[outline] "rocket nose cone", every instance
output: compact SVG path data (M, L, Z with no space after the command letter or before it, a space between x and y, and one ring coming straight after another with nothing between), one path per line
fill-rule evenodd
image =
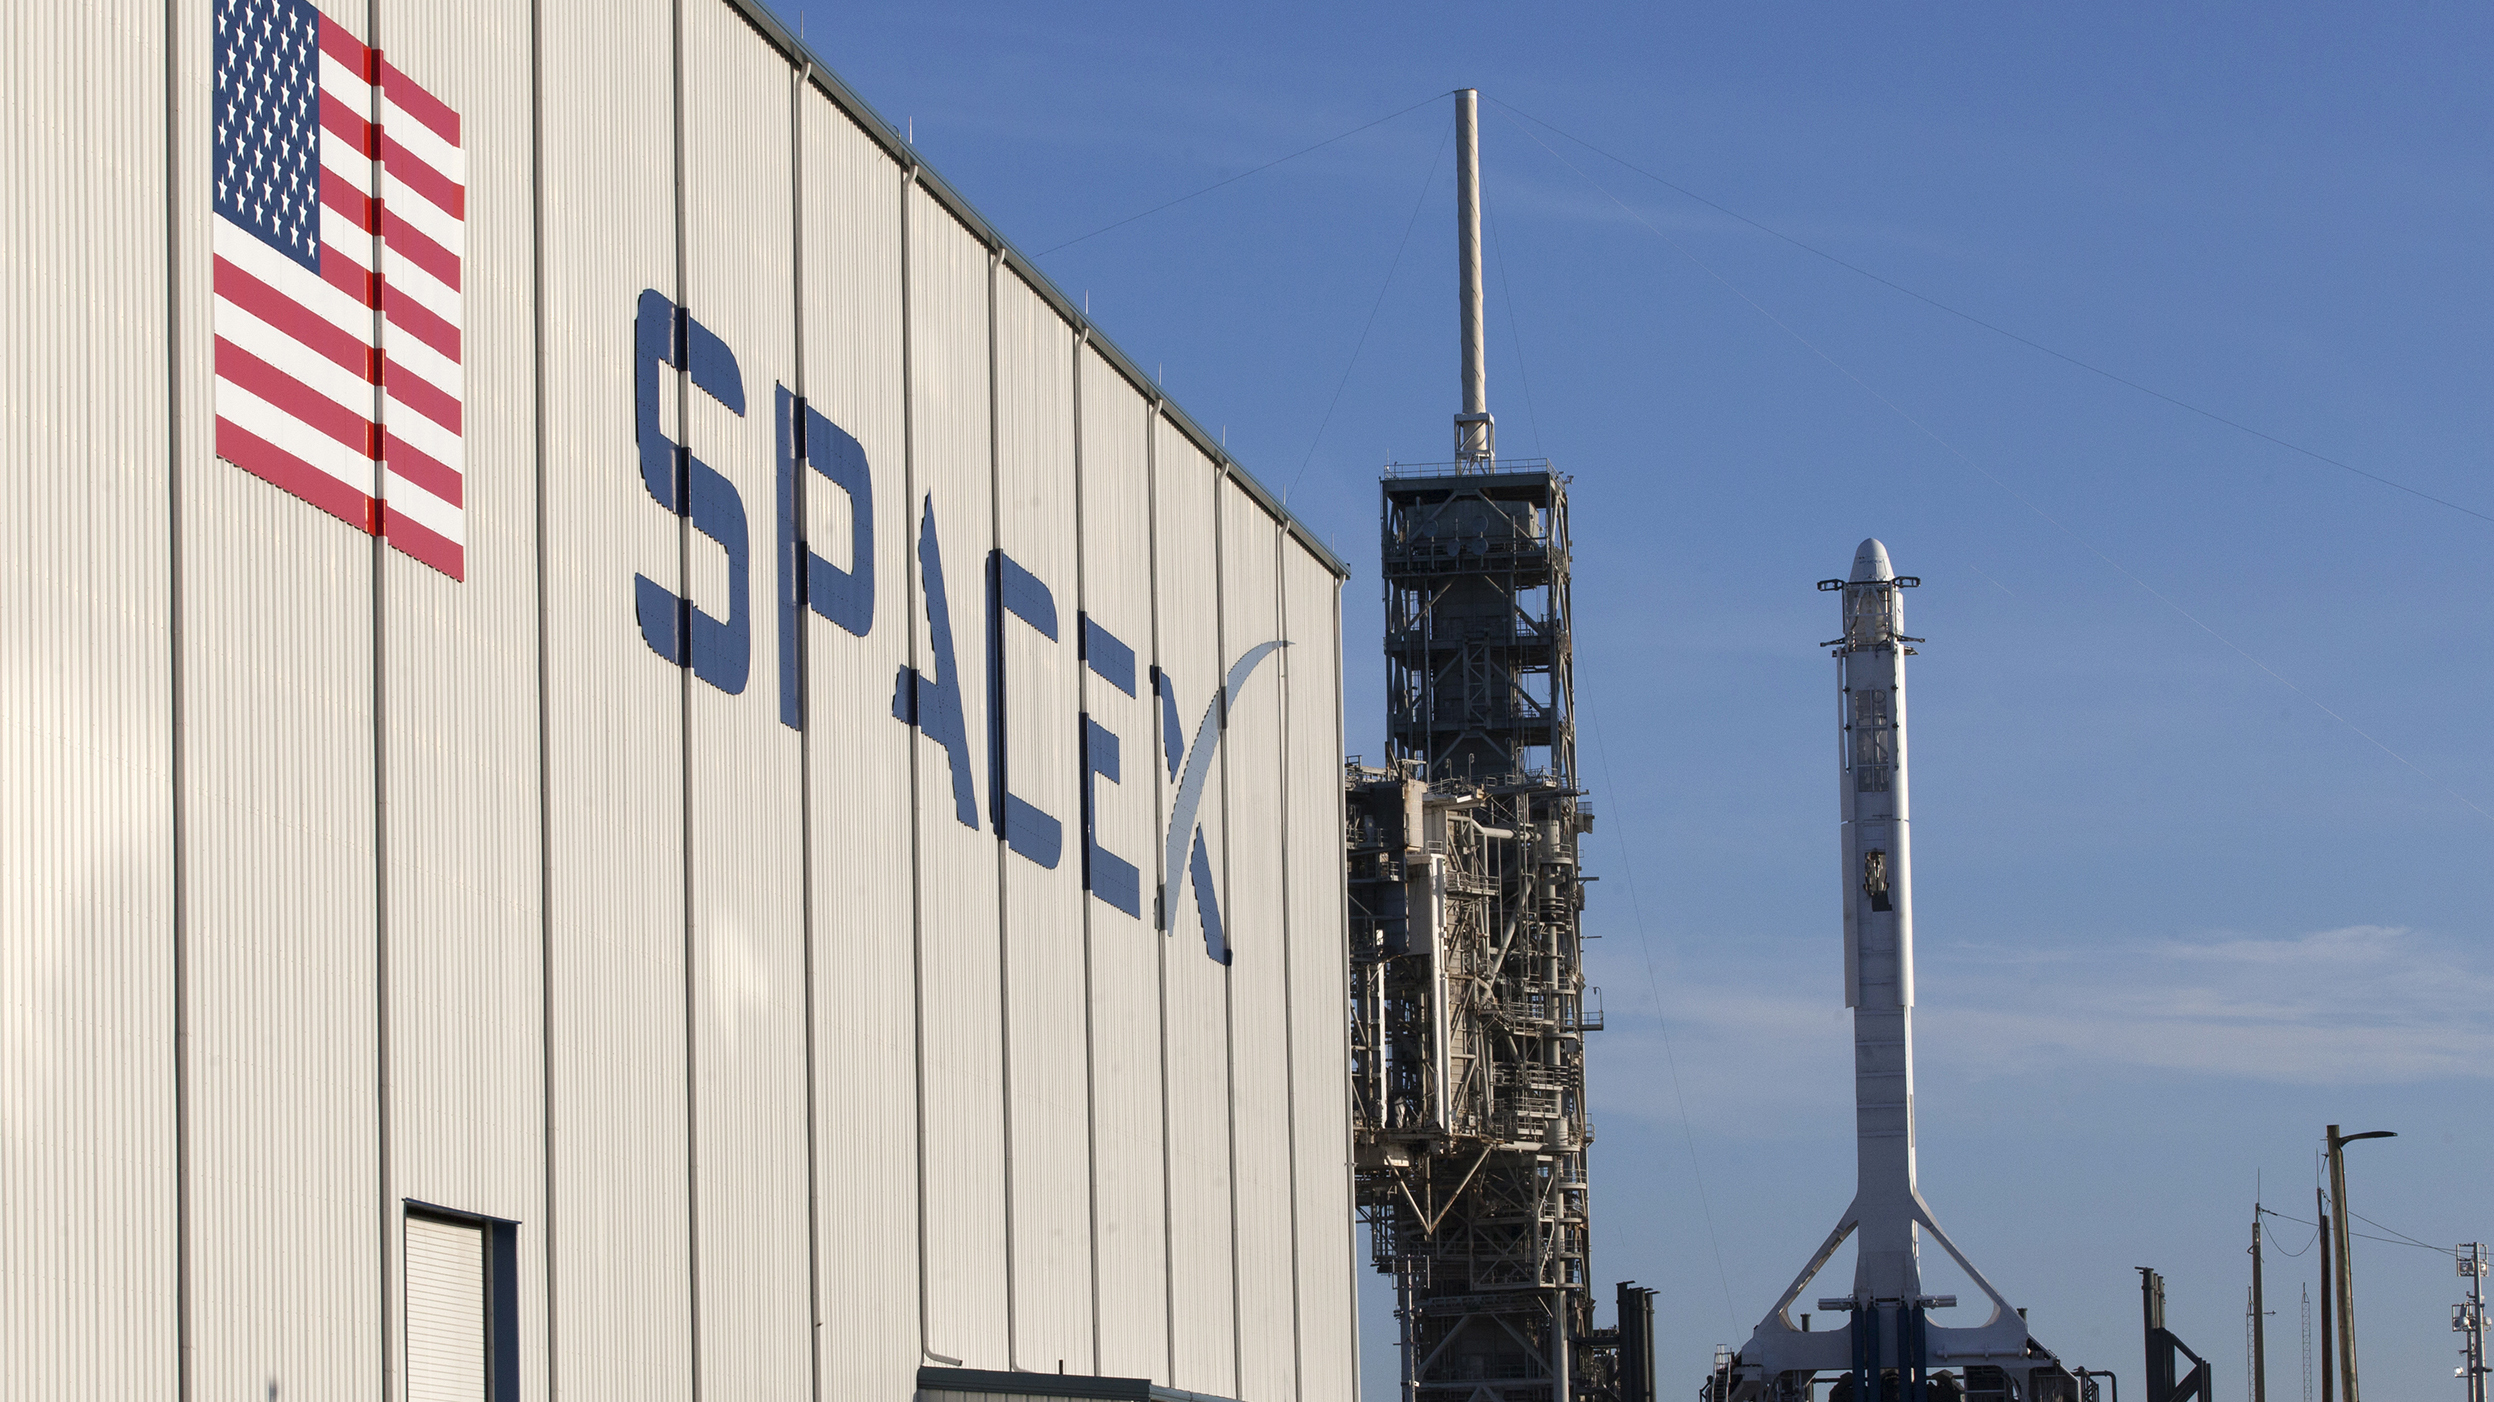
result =
M1849 580L1856 583L1886 581L1895 578L1884 544L1875 538L1864 540L1857 550Z

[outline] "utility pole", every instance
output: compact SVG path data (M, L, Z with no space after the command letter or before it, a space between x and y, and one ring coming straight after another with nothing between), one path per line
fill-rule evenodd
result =
M2316 1214L2321 1252L2320 1320L2323 1343L2321 1369L2321 1402L2334 1402L2333 1375L2335 1353L2332 1317L2332 1282L2334 1274L2333 1262L2335 1251L2331 1217L2323 1190L2315 1186Z
M2377 1131L2342 1136L2337 1125L2326 1126L2331 1198L2339 1216L2332 1261L2336 1273L2338 1366L2344 1402L2360 1402L2354 1323L2354 1308L2351 1253L2352 1225L2348 1212L2343 1150L2347 1144L2361 1140L2395 1137L2395 1132Z
M2469 1298L2453 1309L2453 1329L2464 1334L2462 1352L2464 1363L2459 1373L2465 1379L2465 1402L2487 1402L2488 1367L2485 1356L2486 1321L2483 1286L2488 1267L2487 1246L2482 1243L2462 1243L2454 1251L2458 1273L2469 1281Z
M2263 1225L2260 1205L2256 1199L2251 1241L2252 1275L2250 1303L2251 1313L2251 1360L2252 1402L2266 1402L2265 1381L2265 1324L2263 1290L2263 1260L2262 1247Z

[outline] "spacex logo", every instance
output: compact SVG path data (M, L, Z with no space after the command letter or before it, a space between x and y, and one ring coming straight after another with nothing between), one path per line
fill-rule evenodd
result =
M693 387L740 417L747 410L741 370L725 342L653 289L640 294L635 330L636 427L641 475L649 494L727 557L729 617L717 619L643 574L634 576L635 612L643 639L652 651L724 693L741 694L749 681L753 640L751 528L743 496L729 479L660 433L661 366L688 373ZM1006 726L1020 679L1007 668L1006 629L1026 626L1051 642L1062 642L1055 596L1049 586L999 547L984 561L987 728L984 775L974 767L935 498L921 501L918 562L925 621L924 672L904 664L895 678L890 714L944 750L954 816L967 828L981 828L980 778L986 780L985 821L1017 856L1053 871L1064 857L1064 823L1014 792ZM809 610L856 638L869 637L876 617L874 471L859 440L783 387L775 387L773 406L777 447L774 596L781 723L804 729L803 615ZM1171 933L1189 880L1208 957L1225 966L1232 962L1199 811L1232 704L1266 658L1288 644L1277 639L1253 645L1234 660L1187 741L1176 685L1156 667L1150 670L1172 800L1163 846L1154 928ZM1122 739L1086 713L1079 717L1082 882L1093 897L1133 918L1143 919L1139 867L1098 844L1099 782L1125 783ZM801 535L800 488L809 469L848 497L850 529L845 569L818 553ZM1080 612L1074 638L1083 667L1130 698L1138 694L1134 648Z

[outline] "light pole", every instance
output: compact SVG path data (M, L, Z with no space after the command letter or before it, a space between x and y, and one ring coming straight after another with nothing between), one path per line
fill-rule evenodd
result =
M2360 1402L2355 1341L2351 1252L2352 1224L2348 1207L2343 1157L2344 1145L2363 1140L2396 1137L2395 1132L2375 1131L2343 1136L2336 1124L2327 1126L2327 1147L2332 1203L2337 1224L2332 1261L2328 1263L2337 1277L2338 1370L2341 1402Z

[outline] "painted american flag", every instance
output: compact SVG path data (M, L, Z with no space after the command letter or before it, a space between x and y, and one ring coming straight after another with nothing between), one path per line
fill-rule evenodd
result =
M460 258L463 246L465 179L459 116L305 0L215 0L212 200L216 442L218 455L455 579L464 579Z

